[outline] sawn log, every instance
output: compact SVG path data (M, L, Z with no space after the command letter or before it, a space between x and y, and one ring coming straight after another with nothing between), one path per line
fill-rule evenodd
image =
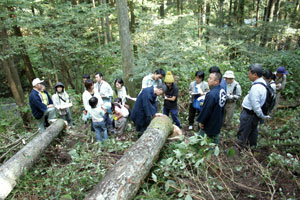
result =
M15 186L17 180L26 170L30 169L35 162L36 162L43 152L57 135L64 129L65 125L64 120L60 119L56 121L42 133L37 135L36 137L25 146L6 162L0 167L0 200L5 199L9 194Z
M148 174L155 161L158 159L160 151L165 143L168 136L173 130L173 126L169 118L165 116L154 117L147 129L141 137L137 141L124 155L112 168L111 170L107 172L104 178L94 188L88 195L84 200L90 200L94 199L101 200L125 200L134 198L142 183Z

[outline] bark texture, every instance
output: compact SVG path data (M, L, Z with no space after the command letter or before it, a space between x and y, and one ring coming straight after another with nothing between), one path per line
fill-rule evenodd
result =
M65 125L64 121L61 119L59 119L48 128L41 134L37 136L11 158L0 167L0 187L1 185L0 194L0 199L6 198L12 190L16 184L17 179L26 171L31 168L41 155L42 153L57 135L64 129Z
M173 126L169 118L165 116L161 116L153 119L151 123L147 129L144 133L139 139L125 154L112 168L105 176L100 183L96 185L89 195L84 200L90 200L95 199L100 200L125 200L134 198L144 179L145 179L154 163L157 159L162 148L168 136L173 130Z

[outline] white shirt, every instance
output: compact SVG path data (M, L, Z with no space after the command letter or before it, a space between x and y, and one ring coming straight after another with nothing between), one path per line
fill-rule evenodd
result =
M89 102L90 98L92 98L93 96L86 90L85 90L82 96L82 98L85 110L89 112L90 112L91 106L90 108ZM99 100L98 101L97 107L101 107L103 105L103 101L100 95L98 94L100 93L94 93L94 97L95 97Z
M253 84L257 82L261 82L265 84L265 85L267 84L265 80L262 77L257 79L252 83L252 87L251 86L250 90L243 100L242 105L243 107L249 110L253 110L259 118L263 118L265 116L262 111L261 107L262 107L266 100L267 92L266 88L262 85L261 84L257 84L253 85Z
M146 76L145 76L142 81L142 89L153 86L155 87L153 88L157 88L158 86L162 85L162 81L161 79L155 80L152 79L152 75L154 74L150 74Z
M101 97L103 95L105 99L110 99L110 101L113 96L113 91L111 87L106 81L102 80L101 83L98 83L98 82L94 84L94 92L100 94Z
M95 122L100 122L104 120L104 116L105 114L104 110L100 107L95 107L97 108L91 108L89 112L92 118L92 121Z
M122 104L124 105L126 102L126 98L127 94L125 86L122 86L121 89L117 89L117 96L122 99Z

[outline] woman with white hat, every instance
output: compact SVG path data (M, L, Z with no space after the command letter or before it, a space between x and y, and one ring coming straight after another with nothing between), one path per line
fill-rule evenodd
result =
M226 88L227 98L225 107L224 112L224 124L223 124L225 128L232 128L232 120L236 105L236 101L241 97L242 92L240 84L236 81L235 80L234 72L232 71L226 71L223 77L225 78L226 84Z

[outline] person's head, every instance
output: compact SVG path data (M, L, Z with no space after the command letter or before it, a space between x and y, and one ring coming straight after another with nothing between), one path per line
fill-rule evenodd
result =
M201 83L204 79L205 77L205 73L202 71L197 71L195 74L195 79L197 84Z
M45 82L43 82L39 85L41 85L41 91L44 92L46 88L46 86Z
M121 78L117 78L119 79L116 79L114 84L117 89L121 89L122 87L123 85L124 87L124 83L122 79Z
M156 80L164 78L166 74L164 70L163 69L159 69L155 71L153 75L153 79Z
M213 73L216 72L221 73L220 69L218 69L220 68L216 66L212 66L211 68L210 66L209 73Z
M232 84L235 78L234 73L233 71L226 71L223 77L224 77L227 84Z
M94 89L94 83L91 79L87 79L85 82L85 86L86 90L91 91Z
M101 72L97 72L95 75L96 82L101 83L101 82L103 79L103 74Z
M249 67L248 78L249 76L249 78L252 82L261 77L262 77L263 73L263 69L261 65L257 63L253 64L252 63Z
M283 75L287 75L288 73L289 72L285 69L286 68L282 66L278 68L276 72L276 76L278 77L282 77Z
M172 71L168 71L165 77L164 82L166 83L167 87L170 87L168 88L172 87L172 86L174 82L174 78L171 72Z
M269 82L272 80L274 74L273 74L271 70L267 69L266 69L263 74L263 78Z
M55 92L56 92L60 93L64 91L64 87L63 83L59 82L55 84L57 85L54 86L55 90Z
M87 79L90 79L90 75L88 74L84 74L82 77L83 85Z
M162 87L164 86L159 86L155 88L154 87L154 91L155 95L160 96L164 94L164 90L166 90Z
M40 80L39 78L35 78L32 82L32 84L33 88L34 88L39 91L41 91L43 86L40 84L44 82L44 80Z
M121 108L122 103L122 99L120 98L115 98L112 104L112 110L114 113L115 110L116 105L117 107Z
M220 84L222 78L222 74L218 72L214 72L209 74L208 83L209 87L211 88Z
M89 104L91 107L92 108L96 108L96 107L98 103L98 99L96 97L92 97L91 99L90 97Z

